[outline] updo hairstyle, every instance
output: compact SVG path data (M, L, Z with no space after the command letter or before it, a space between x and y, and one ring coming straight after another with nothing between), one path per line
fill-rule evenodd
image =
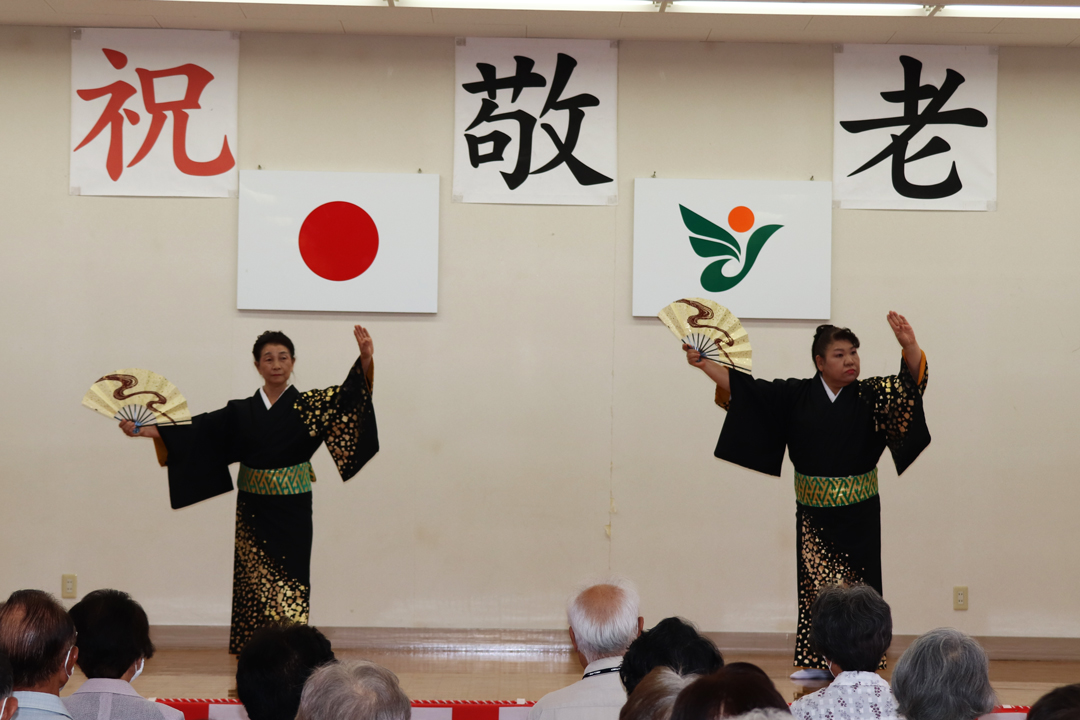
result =
M293 342L282 331L264 331L256 340L252 351L256 364L260 361L261 353L263 349L266 345L273 344L281 345L287 348L291 357L295 360L295 351Z

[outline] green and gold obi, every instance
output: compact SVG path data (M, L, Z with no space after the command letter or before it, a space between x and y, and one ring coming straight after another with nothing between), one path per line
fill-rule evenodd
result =
M264 495L291 495L311 492L313 483L316 479L310 462L305 462L300 464L283 468L271 469L252 469L241 463L238 477L237 486L239 490L250 493Z
M838 507L850 505L870 499L878 494L878 474L876 467L870 471L861 475L845 477L814 477L795 472L795 489L797 502L804 505L816 507Z

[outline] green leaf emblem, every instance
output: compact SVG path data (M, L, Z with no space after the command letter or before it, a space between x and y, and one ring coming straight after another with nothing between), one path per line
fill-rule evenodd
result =
M763 246L772 235L783 226L778 224L762 226L753 232L747 242L745 254L737 239L727 230L680 204L680 209L685 226L692 234L689 238L693 250L699 257L716 257L720 258L706 267L701 276L702 288L709 292L723 292L734 287L745 278L752 268ZM730 276L723 274L724 265L733 260L741 262L742 267L738 274Z

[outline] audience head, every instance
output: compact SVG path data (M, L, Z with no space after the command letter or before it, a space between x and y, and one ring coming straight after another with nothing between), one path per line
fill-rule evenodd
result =
M77 656L75 626L66 610L52 595L38 590L21 590L12 593L0 609L0 651L6 653L12 668L14 690L58 691L70 678Z
M988 678L988 658L979 644L966 634L951 628L938 628L919 637L911 644L898 661L891 678L891 685L897 701L899 712L909 720L970 720L989 712L994 706L996 699Z
M17 708L18 704L17 699L11 697L14 685L11 665L5 653L0 650L0 720L9 720Z
M409 720L411 713L410 701L400 687L396 675L384 667L368 661L345 661L331 663L318 668L304 685L296 720Z
M660 666L651 670L637 685L620 711L619 720L670 720L673 706L676 698L685 687L697 679L697 675L681 675L668 667Z
M300 624L266 626L256 631L243 647L238 659L236 679L238 696L251 720L292 720L296 716L305 683L316 668L336 660L329 641L317 628Z
M77 646L79 650L78 665L88 678L101 678L116 679L121 678L137 663L136 674L141 671L141 662L153 656L154 646L150 639L148 619L142 607L125 592L109 589L100 589L88 594L71 608L70 616L78 633Z
M791 715L787 704L765 672L755 665L749 663L738 662L727 665L715 673L699 678L684 689L677 698L672 713L671 720L714 720L739 716L752 711L773 709Z
M636 590L626 581L618 579L588 587L576 595L568 604L567 611L572 641L576 650L582 655L587 663L603 658L621 656L640 633L641 623L638 611L639 600Z
M858 584L845 587L834 585L822 587L811 607L812 622L811 633L811 645L828 662L834 663L843 671L857 671L872 672L877 669L892 640L892 623L890 607L874 589L866 585Z
M1028 720L1075 720L1080 717L1080 683L1060 687L1048 693L1038 700L1030 709L1027 716Z
M724 664L723 657L714 643L699 633L692 624L676 616L661 621L653 628L644 632L633 642L625 653L620 671L621 679L628 694L633 693L637 684L654 668L661 666L667 667L682 675L696 674L707 675L720 669Z

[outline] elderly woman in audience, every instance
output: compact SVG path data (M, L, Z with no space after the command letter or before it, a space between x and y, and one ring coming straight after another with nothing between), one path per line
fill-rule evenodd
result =
M1038 700L1030 709L1027 715L1027 720L1077 720L1080 716L1080 683L1060 687L1048 693Z
M642 632L631 644L623 656L619 674L628 695L633 693L637 684L656 667L667 667L682 675L706 675L719 670L724 664L722 654L711 640L700 634L692 624L678 617L670 617L662 620L649 630Z
M697 674L681 675L670 668L663 666L658 666L650 671L636 686L620 711L619 720L670 720L676 698L685 687L698 678Z
M142 673L145 661L154 655L154 646L149 637L148 618L142 607L126 593L117 590L101 589L88 594L70 609L69 614L76 628L77 664L88 679L70 696L62 700L73 720L183 720L183 715L179 710L142 698L130 684Z
M324 665L313 672L304 685L296 720L411 720L411 702L401 688L397 676L386 668L370 661L340 661Z
M771 717L792 717L786 703L766 673L754 664L737 662L727 665L715 673L699 678L686 687L677 697L672 711L671 720L716 720L720 718L731 718L755 711L764 711Z
M950 628L937 628L917 638L902 655L892 674L892 688L898 703L898 712L908 720L971 720L991 711L997 699L989 681L989 667L987 655L976 641L960 631Z
M796 700L791 707L791 714L800 720L890 720L897 717L897 703L888 683L875 672L892 640L892 624L890 607L874 589L864 584L857 584L845 587L833 585L821 588L811 607L811 645L822 657L835 678L829 686Z

